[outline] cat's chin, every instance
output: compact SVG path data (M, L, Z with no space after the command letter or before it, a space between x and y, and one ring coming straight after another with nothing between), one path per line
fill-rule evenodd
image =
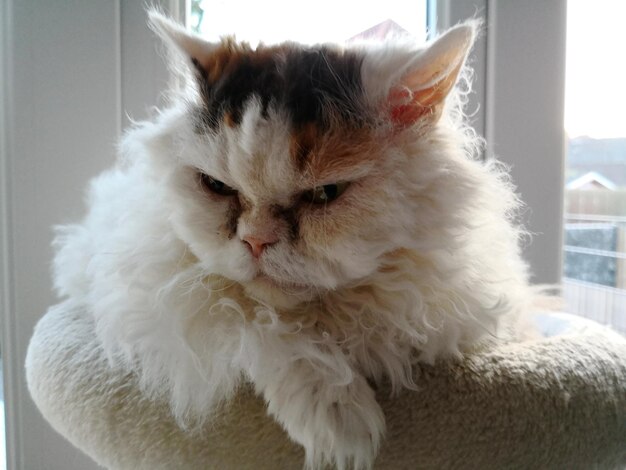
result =
M259 275L252 280L243 284L245 290L249 297L253 299L280 309L288 309L293 308L302 303L311 301L315 296L317 291L314 286L309 286L292 283L279 282L265 275Z

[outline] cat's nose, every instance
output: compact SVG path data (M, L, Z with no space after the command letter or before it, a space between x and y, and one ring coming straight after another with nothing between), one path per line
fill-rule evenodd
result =
M258 259L266 248L278 242L278 238L272 237L267 237L261 238L253 236L246 236L241 239L248 247L254 257Z

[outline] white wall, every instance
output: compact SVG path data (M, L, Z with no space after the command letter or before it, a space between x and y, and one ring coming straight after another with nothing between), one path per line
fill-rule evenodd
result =
M487 157L494 156L512 166L511 176L527 208L522 219L532 237L525 246L524 256L530 262L534 283L560 283L562 260L562 217L565 138L563 113L564 103L566 25L566 0L437 0L438 27L443 29L469 17L481 17L484 21L484 34L479 39L472 54L475 77L475 93L469 104L469 111L478 110L474 119L475 129L487 138Z
M23 373L24 357L33 326L55 299L51 291L49 268L51 257L51 225L76 220L84 211L82 197L87 179L110 165L114 159L114 149L122 124L127 122L124 110L136 117L143 117L145 107L156 103L158 89L162 89L166 81L164 66L155 52L155 41L145 26L144 2L128 0L111 1L79 0L50 1L32 0L7 0L2 2L2 94L3 102L2 139L0 149L0 213L2 221L0 262L3 327L2 343L4 360L9 468L30 470L81 469L97 468L92 462L63 440L42 418L29 397Z
M560 283L562 262L564 167L565 138L564 125L565 48L566 42L566 0L543 0L505 1L489 0L487 7L487 38L486 117L485 130L490 152L512 166L512 177L528 209L524 216L525 225L532 234L532 243L523 251L534 273L534 283Z

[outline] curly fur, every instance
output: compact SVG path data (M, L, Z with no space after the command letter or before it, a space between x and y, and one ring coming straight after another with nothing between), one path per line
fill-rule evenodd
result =
M458 354L508 334L533 301L526 265L520 257L519 239L522 231L513 221L520 204L501 163L480 160L481 141L465 123L462 108L469 86L469 69L465 68L434 118L421 119L398 130L380 113L362 143L345 150L363 156L355 165L321 164L337 181L348 178L353 182L344 195L322 210L302 209L298 214L302 240L290 244L281 222L271 222L282 240L255 264L241 239L243 231L268 223L267 201L288 206L292 194L314 183L293 169L289 154L291 126L287 115L277 107L266 109L254 95L245 103L239 126L197 132L194 110L203 97L196 91L185 95L149 122L140 123L125 136L118 165L91 181L88 202L89 211L82 223L58 228L54 274L57 292L84 303L96 318L97 333L112 361L119 361L138 374L145 393L168 399L179 423L192 428L232 396L243 378L251 381L268 402L268 410L305 449L309 468L332 462L339 467L370 468L384 432L384 418L368 382L390 380L395 389L416 386L414 363ZM426 50L401 43L376 47L350 46L364 55L361 71L368 109L374 113L397 81L418 65ZM234 235L224 229L228 206L205 195L197 177L199 170L240 189L253 209L241 213ZM178 27L153 14L153 24L172 42Z

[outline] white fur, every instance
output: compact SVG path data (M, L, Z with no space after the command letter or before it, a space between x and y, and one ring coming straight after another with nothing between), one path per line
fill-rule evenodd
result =
M187 427L202 422L219 403L229 399L243 377L252 381L268 402L268 410L305 449L308 467L334 462L338 467L370 468L384 431L384 417L366 380L390 380L396 388L415 387L413 369L416 360L432 361L441 356L457 355L502 332L503 326L528 308L533 297L527 283L527 269L519 254L519 230L510 221L519 204L500 164L476 159L477 138L461 121L461 90L450 96L440 121L425 137L409 129L384 148L380 166L364 166L342 199L356 207L353 217L376 213L376 223L323 246L312 246L297 250L287 244L268 251L258 267L240 238L262 219L267 202L283 203L303 186L289 158L289 131L286 119L275 110L268 120L261 119L259 103L249 102L240 128L199 135L194 133L184 101L179 102L150 122L142 123L125 137L118 166L91 181L86 219L80 224L60 228L56 241L55 282L58 293L84 303L95 316L98 334L110 358L139 373L145 392L168 400L176 417ZM241 217L235 238L227 239L219 228L226 208L202 196L195 167L234 187L254 203L256 212ZM390 87L398 62L388 59L372 87L372 95ZM320 227L342 209L339 203L320 216L311 215L311 224ZM367 184L376 184L378 197L362 201L358 192ZM380 55L377 51L362 65L365 75ZM283 287L258 279L260 269ZM396 48L396 55L405 61L410 51Z

